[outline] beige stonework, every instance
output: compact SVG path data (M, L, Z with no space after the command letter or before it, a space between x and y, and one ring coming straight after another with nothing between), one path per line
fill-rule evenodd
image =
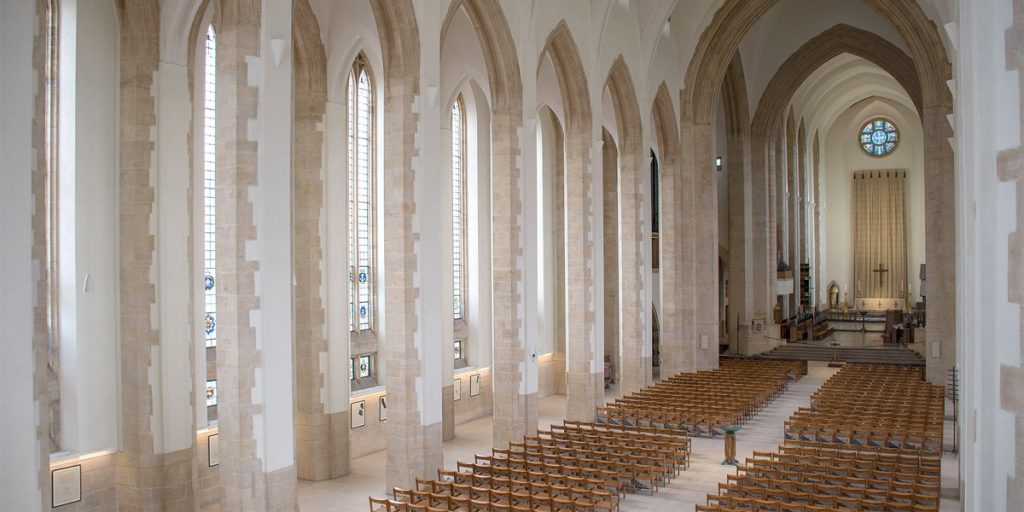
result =
M604 275L603 287L604 305L602 316L604 327L604 356L612 365L612 378L618 379L621 372L619 356L619 264L618 249L620 233L618 227L618 161L619 155L616 142L606 128L602 128L602 182L603 197L602 212L604 229L601 237L604 257L602 271Z
M1007 278L1008 300L1018 305L1024 318L1024 227L1024 149L1024 136L1017 146L999 153L997 161L998 177L1000 181L1012 182L1015 190L1016 208L1016 230L1008 236L1008 263ZM1014 473L1006 482L1008 511L1016 504L1024 503L1024 366L1002 365L999 384L1001 408L1015 415L1014 428L1015 437L1013 461ZM1013 24L1005 33L1006 68L1017 73L1018 77L1024 77L1024 0L1013 0ZM1024 106L1024 82L1018 79L1020 106ZM1021 329L1021 349L1024 354L1024 322L1018 322Z
M591 165L590 152L590 137L592 121L586 77L578 49L567 24L562 20L548 37L544 52L549 56L553 65L565 107L565 220L565 298L567 378L567 418L587 421L594 417L595 408L603 398L603 367L596 368L595 324L596 316L593 306L594 282L593 241L588 238L591 228L591 186L594 170Z
M761 215L755 218L752 203L754 196L761 202L766 198L762 187L760 196L752 194L752 182L750 144L750 120L745 77L741 60L738 53L730 62L729 70L723 82L722 93L726 123L726 158L724 162L728 180L729 228L729 252L728 315L726 319L731 347L734 353L749 354L750 329L752 306L754 300L753 285L759 277L765 279L763 268L760 277L753 274L755 263L753 259L755 243L764 243L763 237L753 238L753 225L765 226L764 202L760 203Z
M343 476L349 472L349 456L347 412L328 413L324 399L327 383L322 361L328 353L326 334L326 314L323 296L326 286L323 228L326 222L324 215L324 138L323 127L327 98L326 57L317 21L307 0L296 0L293 9L294 80L293 169L293 254L295 269L295 404L296 467L299 478L310 480L323 480Z
M650 305L645 304L646 277L649 263L644 259L644 244L648 243L650 229L643 213L643 188L644 158L642 124L634 86L624 58L620 55L613 63L606 86L612 98L619 133L618 170L618 188L615 194L605 196L605 212L609 211L608 200L616 201L618 216L605 217L606 225L617 222L618 246L606 243L605 252L606 269L610 258L617 258L617 272L606 274L606 286L612 275L617 275L618 303L611 304L617 311L617 325L611 324L617 343L612 345L615 355L612 360L618 365L619 394L629 394L649 385L650 356L644 357L645 331L651 312ZM606 160L606 191L608 187L608 180L617 176L607 174L608 164ZM606 323L605 336L611 335ZM606 296L606 311L610 305Z
M658 143L659 177L660 247L661 310L659 314L660 324L660 374L662 378L669 377L684 371L692 371L693 365L687 365L687 361L692 361L692 346L684 342L683 305L684 258L682 254L683 238L678 214L670 214L681 208L679 194L679 137L675 110L667 86L663 83L657 90L652 111L656 139Z
M52 207L48 174L56 164L51 158L46 136L47 130L53 129L45 124L45 111L50 92L46 86L47 69L55 64L47 60L47 47L50 30L46 23L49 0L35 0L36 24L32 58L36 86L32 127L32 144L35 158L32 171L31 187L34 200L32 215L32 231L33 235L31 253L33 265L41 270L34 284L34 294L38 299L33 308L33 390L34 400L41 408L36 425L35 439L38 444L38 478L42 507L49 510L51 500L49 467L50 453L59 447L60 431L59 347L51 345L49 328L47 299L54 284L52 261L48 262L48 249L47 218Z

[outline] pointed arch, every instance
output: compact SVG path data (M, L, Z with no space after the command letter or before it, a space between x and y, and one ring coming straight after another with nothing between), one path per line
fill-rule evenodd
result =
M952 134L947 118L952 112L952 96L946 84L952 75L952 67L937 28L917 2L892 2L885 0L864 0L884 19L891 24L907 46L919 79L924 144L927 148L925 165L926 213L929 219L926 237L926 252L931 288L944 290L928 303L929 315L926 338L942 345L941 355L927 358L927 376L933 383L944 383L948 367L952 367L956 332L955 311L955 230L947 227L955 225L953 153L948 141ZM709 174L711 152L700 141L710 140L721 84L731 58L750 29L778 0L725 0L701 35L685 75L680 113L682 128L694 150L687 151L682 173L685 180L694 184L698 198L703 198L700 207L673 212L697 220L699 226L714 226L717 204ZM692 234L702 244L695 257L698 267L710 265L713 260L717 236L714 230L705 227ZM706 280L697 283L697 304L717 304L715 284ZM769 158L766 154L771 141L759 142L755 135L754 172L761 172ZM716 312L700 309L697 316L717 318ZM768 318L768 311L755 311L754 315Z
M651 383L646 370L650 368L651 351L646 336L649 312L646 296L649 259L645 254L646 243L650 236L650 226L646 226L643 204L644 168L642 122L634 85L625 58L621 54L612 64L605 86L610 94L615 112L619 140L618 163L618 232L619 238L618 271L619 365L619 393L625 395L643 388Z
M593 306L594 282L593 249L587 238L591 228L591 199L592 173L590 167L592 146L590 140L592 130L592 116L586 73L575 41L565 20L561 20L548 36L537 67L547 58L551 59L565 109L565 235L564 252L575 257L565 259L566 291L566 312L567 408L567 418L588 421L594 417L596 405L603 401L603 372L593 372L594 360L601 360L599 350L603 352L603 342L597 344Z
M520 162L520 133L523 127L522 80L516 47L504 13L498 0L455 0L449 7L440 35L442 46L452 20L460 8L464 9L476 32L486 64L491 103L491 186L493 191L491 199L492 273L492 328L494 397L493 446L504 446L507 442L535 432L537 427L536 404L536 393L525 392L537 386L528 384L523 367L528 361L523 317L518 305L524 293L524 285L520 270L520 261L524 252L520 219L523 212Z
M680 216L672 213L679 207L682 195L679 179L680 147L676 111L666 84L662 83L657 90L652 110L653 124L659 151L659 195L661 203L658 208L661 213L659 237L660 241L659 272L661 281L660 342L660 377L669 377L692 368L693 354L683 342L684 317L691 308L684 300L684 277L683 236Z

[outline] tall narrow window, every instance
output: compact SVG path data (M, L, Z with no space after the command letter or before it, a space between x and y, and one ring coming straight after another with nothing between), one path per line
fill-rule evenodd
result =
M372 331L375 312L373 252L374 236L374 174L373 86L369 71L362 58L356 60L348 81L348 143L349 165L349 256L351 289L350 294L350 332Z
M216 226L216 34L210 25L205 38L203 106L203 219L202 223L203 235L203 329L208 363L206 373L206 393L207 419L210 423L216 420L218 400L216 368L217 324Z
M464 319L465 301L466 294L465 289L466 280L464 263L465 259L465 202L466 198L465 169L465 143L464 108L461 96L453 103L451 114L452 140L452 232L453 290L454 320Z
M216 300L216 219L215 215L216 205L216 86L216 37L212 25L208 30L205 41L204 106L204 139L203 160L204 164L203 197L203 243L204 277L203 283L204 295L204 328L206 347L215 347L217 343Z

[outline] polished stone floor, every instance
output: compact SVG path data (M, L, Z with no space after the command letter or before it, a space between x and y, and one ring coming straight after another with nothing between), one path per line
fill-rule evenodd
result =
M718 482L725 481L725 475L736 470L720 464L723 458L723 441L715 439L694 438L692 446L691 467L654 496L629 495L621 503L621 511L693 510L694 503L705 503L707 494L716 490ZM387 453L381 451L353 460L351 474L342 478L321 482L299 481L299 502L301 511L351 511L366 512L368 507L367 495L383 496L385 492L384 469ZM744 426L738 435L737 452L741 461L755 450L774 450L783 440L783 423L797 407L808 405L811 394L835 371L822 364L812 362L806 377L791 385L787 392ZM482 418L456 427L456 439L445 443L445 466L453 469L457 460L472 460L473 453L487 453L491 442L490 418ZM942 511L955 511L960 509L956 491L959 474L955 456L945 455L943 461L943 490ZM540 401L539 412L541 429L560 421L565 412L565 396L551 396ZM947 433L953 430L948 422Z

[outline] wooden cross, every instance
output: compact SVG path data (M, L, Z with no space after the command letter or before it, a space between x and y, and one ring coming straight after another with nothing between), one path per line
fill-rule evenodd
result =
M883 274L889 271L883 267L885 266L881 263L879 263L877 269L873 269L872 272L878 273L879 277L879 287L883 287Z

